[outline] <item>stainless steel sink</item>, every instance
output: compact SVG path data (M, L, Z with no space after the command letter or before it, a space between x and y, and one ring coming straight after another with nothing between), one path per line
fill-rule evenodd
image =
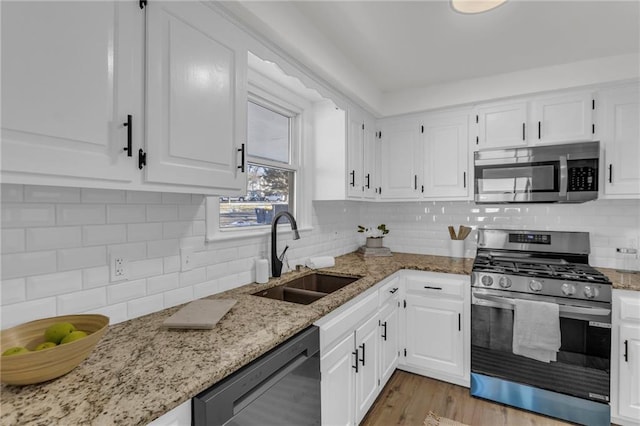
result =
M332 275L326 274L315 273L297 278L278 286L269 289L254 293L253 295L279 300L307 305L329 294L338 290L359 279L361 277Z

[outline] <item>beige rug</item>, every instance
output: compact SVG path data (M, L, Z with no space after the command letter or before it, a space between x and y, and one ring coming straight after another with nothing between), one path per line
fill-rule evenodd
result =
M434 413L430 411L425 419L423 423L424 426L469 426L459 422L447 418L438 416Z

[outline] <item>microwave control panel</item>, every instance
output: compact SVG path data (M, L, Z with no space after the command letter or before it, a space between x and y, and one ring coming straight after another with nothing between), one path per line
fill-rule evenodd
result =
M568 182L567 191L575 192L590 191L597 191L597 169L590 167L571 167L568 171Z

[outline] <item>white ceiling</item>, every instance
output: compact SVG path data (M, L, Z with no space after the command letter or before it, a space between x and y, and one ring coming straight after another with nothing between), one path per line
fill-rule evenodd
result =
M383 92L419 87L601 57L637 53L640 49L640 1L515 1L511 0L491 11L475 15L464 15L453 11L448 1L299 1L294 4L332 43L339 50Z

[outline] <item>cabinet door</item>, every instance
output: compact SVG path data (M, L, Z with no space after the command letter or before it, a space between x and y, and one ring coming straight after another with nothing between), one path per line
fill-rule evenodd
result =
M526 127L527 115L527 105L523 102L518 103L504 103L487 105L478 108L478 147L482 149L487 148L493 148L527 146L527 131Z
M417 166L419 159L419 128L414 119L391 124L388 123L382 127L381 150L381 193L379 194L382 199L414 199L418 197L417 184L418 177Z
M365 123L363 146L363 175L364 197L370 199L375 198L377 192L376 189L378 182L376 166L377 152L377 147L375 134L376 132L373 124Z
M442 117L425 117L424 132L422 136L424 157L423 158L423 173L424 197L441 199L460 198L465 198L469 196L468 171L469 167L468 148L469 143L468 136L468 115L454 115Z
M363 121L355 117L349 119L348 143L347 194L350 197L361 198L364 192L363 173L363 157L364 135L364 125Z
M592 107L593 95L589 92L558 96L536 100L532 103L533 123L535 135L532 139L537 143L553 143L591 140L593 136L593 128Z
M355 330L356 346L358 357L359 367L356 376L356 424L359 424L375 400L378 394L378 374L379 368L378 364L379 348L378 349L379 335L378 316L377 313Z
M113 184L129 182L138 175L136 156L128 157L124 149L127 145L127 115L132 115L132 148L136 153L142 141L143 52L144 14L135 2L41 2L17 1L2 3L2 170L4 182L24 182L26 172L33 183L70 185L77 178L88 178L93 182L108 181ZM53 175L67 180L51 180Z
M354 367L356 362L354 348L354 333L350 333L338 342L327 354L323 354L321 360L321 396L322 424L329 425L353 425L355 412L355 371Z
M388 302L381 309L379 320L380 330L380 387L384 386L395 370L398 364L399 354L399 314L398 295L386 301Z
M463 359L464 347L462 325L463 305L462 301L439 298L429 298L417 296L412 296L407 299L406 316L406 364L434 371L458 376L462 375L464 370Z
M604 192L608 195L635 195L640 194L640 119L639 99L640 93L637 85L602 92L600 98L602 113L601 117L604 116L602 140L604 148L604 169L601 173L604 177Z
M240 147L246 140L247 86L246 82L247 50L243 44L240 31L202 2L150 2L147 11L147 155L146 180L150 182L167 183L240 191L246 187L246 176L242 171Z
M620 347L619 388L619 414L622 416L635 419L640 419L640 325L622 324L620 327L620 339L619 343Z

